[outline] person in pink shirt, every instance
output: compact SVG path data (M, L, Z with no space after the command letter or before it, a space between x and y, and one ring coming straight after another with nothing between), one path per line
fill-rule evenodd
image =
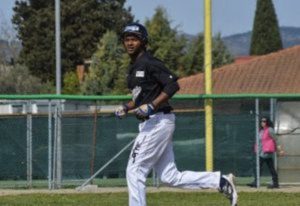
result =
M256 145L255 148L255 152L259 152L259 161L260 171L261 171L263 164L266 163L268 167L270 173L272 177L272 184L268 185L268 188L272 189L275 188L279 188L278 177L278 175L275 169L274 164L273 158L274 154L276 151L276 142L275 137L276 139L275 133L273 128L273 124L270 119L266 117L262 117L260 123L259 137L259 141ZM247 185L251 187L256 187L256 180L257 182L256 172L254 172L255 176L255 178L253 182L248 184Z

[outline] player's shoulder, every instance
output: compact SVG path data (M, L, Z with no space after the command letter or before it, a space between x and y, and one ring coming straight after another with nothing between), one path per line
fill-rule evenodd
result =
M142 56L141 55L140 61L155 62L163 62L154 56L153 55L150 51L145 51Z
M164 62L151 54L150 52L147 52L145 56L146 57L145 59L146 63L150 66L159 67L164 67Z
M161 70L159 69L164 68L164 63L159 59L155 57L150 53L149 52L145 52L139 59L137 64L139 68L140 67L143 67L144 69L151 70Z

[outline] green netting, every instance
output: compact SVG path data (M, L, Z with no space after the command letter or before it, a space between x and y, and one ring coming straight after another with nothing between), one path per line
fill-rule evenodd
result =
M0 117L0 129L1 133L0 144L0 168L1 166L0 175L0 179L5 180L9 179L18 180L25 179L26 175L26 117Z
M86 108L79 111L65 111L62 115L62 145L63 185L66 186L79 184L89 177L108 161L138 134L138 120L131 114L124 120L117 119L112 112L97 112L96 117L90 106L115 105L120 103L117 97L112 101L80 101L74 106L74 102L70 100L64 100L64 108ZM214 169L225 173L233 172L240 177L252 177L255 166L255 156L253 152L253 147L255 139L255 120L257 116L255 112L255 103L253 99L245 99L240 99L214 99ZM189 96L171 100L176 112L176 128L173 141L176 163L179 170L205 171L205 136L203 102L198 96L189 100ZM27 172L26 147L27 117L25 113L16 115L0 115L0 122L1 135L0 142L0 179L12 187L17 185L26 186ZM47 188L48 168L48 123L48 114L33 114L32 119L32 141L33 185L42 185ZM95 183L101 180L101 184L110 178L109 186L125 185L125 171L130 149L128 149L96 177ZM270 111L268 99L261 101L261 115L270 115ZM54 118L52 118L52 136L54 133ZM265 175L269 175L267 171L263 171Z
M33 127L32 128L32 155L33 179L46 179L48 175L48 122L48 117L45 115L41 116L33 116L32 123ZM25 138L26 140L26 135Z
M123 120L119 120L112 115L98 114L96 120L93 113L81 115L63 115L62 122L63 152L63 179L79 179L88 178L91 174L92 170L96 171L135 137L138 132L137 128L138 120L132 115ZM248 164L251 159L251 145L253 145L255 134L254 115L244 114L225 115L215 115L214 120L214 153L215 169L227 172L232 171L241 176L250 175ZM174 148L177 166L181 170L205 170L204 112L178 112L176 115L176 129L174 135ZM26 179L26 116L19 117L2 118L0 127L3 132L1 140L1 161L2 169L0 173L2 179ZM46 179L48 174L48 116L33 116L33 179ZM124 178L127 161L129 154L129 150L123 154L98 176L110 178L115 177ZM93 148L93 140L95 134L96 135L95 156L94 160L92 158ZM94 168L91 167L92 161L94 161Z

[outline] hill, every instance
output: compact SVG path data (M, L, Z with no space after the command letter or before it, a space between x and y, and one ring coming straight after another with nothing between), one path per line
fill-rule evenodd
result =
M222 38L225 44L228 48L231 53L235 56L244 56L249 54L250 43L251 39L251 31L243 33L227 36ZM286 48L291 47L296 45L300 45L300 28L296 27L281 27L280 30L284 48ZM15 52L17 52L16 54L20 51L21 47L21 46L20 42L14 43L14 47L9 46L7 41L1 40L0 39L0 60L6 59L4 60L9 61L11 57L13 57ZM195 36L195 35L184 34L186 38L190 40L196 37Z
M246 33L237 34L225 37L223 37L224 42L228 48L231 53L235 56L242 56L249 55L249 51L251 38L251 32L244 32ZM296 45L300 45L300 28L292 27L281 27L280 30L284 48L286 48L291 47Z

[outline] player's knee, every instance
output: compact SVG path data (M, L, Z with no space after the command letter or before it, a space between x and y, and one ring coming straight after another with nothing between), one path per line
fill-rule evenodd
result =
M137 167L133 166L127 166L126 171L126 177L131 179L135 179L140 178L141 174L138 169Z
M127 166L126 171L126 177L129 178L135 175L134 172L133 168L129 166Z
M161 177L161 182L168 185L173 186L177 186L178 180L178 172L170 174L163 174Z

